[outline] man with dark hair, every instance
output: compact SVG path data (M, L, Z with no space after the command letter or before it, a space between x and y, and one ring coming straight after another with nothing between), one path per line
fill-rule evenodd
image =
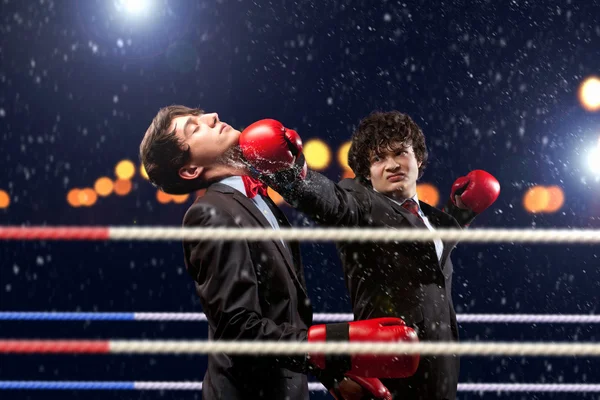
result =
M321 224L328 226L410 229L462 228L468 225L477 215L493 204L499 194L499 182L486 171L477 170L457 179L452 187L450 199L444 212L418 200L416 187L427 163L428 155L423 132L408 115L394 111L373 113L362 120L353 136L349 156L349 164L357 176L353 179L344 179L338 184L311 170L303 179L296 161L285 166L270 165L262 160L277 159L291 150L302 163L302 151L289 142L281 145L284 129L245 130L240 138L243 155L253 167L253 174L271 185L291 205ZM458 330L451 289L453 269L450 254L456 243L435 240L431 242L381 242L337 243L352 304L355 320L382 317L399 317L416 330L421 341L458 341ZM410 377L398 379L382 379L395 398L405 400L455 400L459 371L459 358L450 356L421 357L418 371Z
M312 307L307 293L298 243L279 240L248 241L242 240L228 241L184 241L184 256L186 268L193 280L207 319L209 340L321 341L332 340L359 341L417 341L416 333L396 317L328 325L312 325ZM167 193L182 194L206 188L205 194L197 199L185 214L183 226L190 227L270 228L289 227L288 220L267 195L266 187L248 176L248 167L243 161L238 143L240 132L220 120L218 114L181 106L171 106L160 110L147 130L140 146L140 157L151 183ZM308 399L307 372L315 375L339 400L357 398L367 395L383 399L390 393L378 379L368 376L408 376L416 370L419 356L338 357L333 366L330 359L313 354L302 356L238 356L221 353L209 355L203 390L203 399ZM300 137L293 131L288 131L286 138L301 147Z

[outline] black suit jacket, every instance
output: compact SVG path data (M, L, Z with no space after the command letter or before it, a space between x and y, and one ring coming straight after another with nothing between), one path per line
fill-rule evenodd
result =
M194 280L203 310L208 320L209 340L248 340L301 341L306 340L308 327L312 322L312 307L307 295L298 243L287 242L284 246L280 240L270 241L184 241L185 264L188 272ZM304 374L304 357L272 357L232 356L225 354L217 354L208 356L208 366L203 383L203 399L278 399L303 400L308 399L308 389L307 378ZM204 196L196 200L185 215L183 223L184 227L266 227L272 227L252 201L236 190L224 184L214 184L209 187ZM284 215L271 201L271 206L281 226L290 226Z
M337 246L344 271L346 284L351 298L355 320L390 316L402 318L408 325L416 329L421 341L458 341L458 334L456 316L452 301L451 291L453 268L449 255L457 242L445 242L442 258L439 262L434 242L380 242L348 243L338 242ZM402 229L427 228L420 218L412 214L387 197L360 183L355 179L344 179L338 185L314 171L309 171L306 179L295 183L285 188L278 188L279 193L293 206L324 226L330 226ZM422 357L416 375L405 379L383 380L397 399L407 400L418 399L455 399L459 372L459 361L457 357ZM421 201L420 207L434 228L461 228L455 218Z

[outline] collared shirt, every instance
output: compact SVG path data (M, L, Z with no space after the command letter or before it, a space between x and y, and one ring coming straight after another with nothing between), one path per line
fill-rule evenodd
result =
M418 212L426 226L431 232L435 230L431 224L426 216L421 209L418 198L416 193L412 198L418 206ZM435 239L434 241L437 257L440 262L443 254L443 243L441 239ZM408 200L407 198L401 202L397 201L391 197L387 197L392 201L401 206L404 202Z
M269 222L274 230L280 229L278 222L275 216L261 195L257 194L255 197L250 199L256 206ZM230 176L218 182L231 187L236 190L243 194L244 196L248 197L246 191L243 180L242 180L241 176ZM285 242L282 241L285 247Z

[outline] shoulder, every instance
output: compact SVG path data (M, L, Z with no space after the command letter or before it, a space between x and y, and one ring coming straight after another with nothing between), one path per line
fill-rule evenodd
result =
M422 201L419 201L420 206L424 214L429 217L433 217L442 222L443 225L455 227L460 227L460 225L455 218L451 215L447 213L442 210L428 204Z
M345 190L366 198L372 196L375 192L369 187L360 182L357 178L345 178L340 181L338 185Z
M226 200L222 194L216 193L208 192L203 196L198 198L189 208L184 215L183 222L183 227L200 226L237 226L237 225L230 206L230 202Z

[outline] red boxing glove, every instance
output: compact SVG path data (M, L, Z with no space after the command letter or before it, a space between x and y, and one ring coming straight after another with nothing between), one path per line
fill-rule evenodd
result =
M343 373L349 373L364 377L385 378L402 378L412 376L417 370L420 359L418 354L401 355L393 354L370 354L336 355L327 356L323 354L309 354L309 361L320 369L336 371ZM401 341L412 342L418 342L418 336L413 329L405 325L404 321L398 318L377 318L352 322L311 326L308 332L308 342L338 341L359 342L397 342Z
M363 392L369 399L386 400L393 400L392 396L388 388L377 378L367 378L350 374L346 374L345 376L360 385L363 390ZM337 400L344 400L344 391L338 387L330 389L330 394Z
M306 164L302 156L302 140L296 131L284 127L282 123L273 119L263 119L252 124L242 131L239 138L239 143L243 156L254 170L253 173L257 175L270 174L290 169L296 167L300 170L295 174L303 180L306 175L307 169ZM297 166L297 162L302 165Z
M451 201L457 207L455 196L458 195L465 206L470 210L478 214L482 212L494 203L498 197L500 192L500 185L497 179L486 171L480 170L473 170L466 176L458 178L454 183L451 190Z

